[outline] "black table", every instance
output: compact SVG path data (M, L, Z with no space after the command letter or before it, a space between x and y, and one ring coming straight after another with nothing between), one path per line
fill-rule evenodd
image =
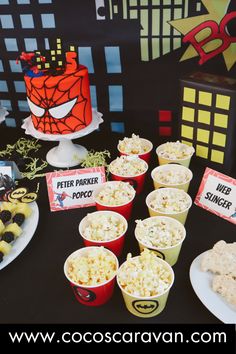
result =
M156 317L147 319L135 317L126 310L120 290L116 287L112 299L102 307L92 308L78 304L63 272L63 265L67 256L75 250L83 246L82 240L78 233L78 225L81 219L89 212L95 211L96 207L51 213L49 207L45 179L41 178L40 197L38 201L40 216L38 227L34 236L23 252L10 264L0 272L0 323L9 323L219 323L220 321L211 314L200 301L193 291L189 277L189 268L194 258L204 251L210 248L219 240L223 239L229 242L235 241L235 226L228 222L194 205L190 210L186 225L187 235L182 248L179 260L174 267L175 277L175 283L170 293L166 307L162 313ZM138 246L134 236L135 218L143 219L149 216L145 203L145 197L153 188L151 178L149 173L143 194L137 197L134 207L132 220L130 221L123 255L120 259L120 264L124 261L128 252L132 252L133 256L139 254ZM115 133L105 137L98 131L78 141L89 149L93 148L100 151L108 148L112 153L112 159L117 156L116 146L118 141L122 136ZM194 199L205 168L200 166L193 161L191 165L194 175L189 192ZM19 136L24 136L24 132L1 128L1 137L0 150L8 143L15 142ZM45 158L46 152L56 143L41 142L43 147L37 155ZM149 172L158 164L154 152ZM153 140L154 146L157 146L160 142ZM52 171L56 169L49 166L48 170Z

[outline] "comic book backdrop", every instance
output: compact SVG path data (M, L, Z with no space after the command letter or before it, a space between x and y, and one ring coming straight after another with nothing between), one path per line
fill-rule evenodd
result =
M5 124L11 127L20 127L23 119L30 114L26 98L26 92L21 65L16 63L16 59L22 51L29 51L49 49L49 41L60 37L65 48L73 44L78 52L79 62L87 66L89 71L92 106L104 114L104 123L100 126L103 132L123 132L127 135L136 132L150 138L160 137L160 141L178 138L177 134L181 102L180 78L191 72L198 71L221 75L232 78L236 77L236 1L222 0L114 0L67 0L0 0L0 102L9 112ZM200 149L203 156L207 152Z

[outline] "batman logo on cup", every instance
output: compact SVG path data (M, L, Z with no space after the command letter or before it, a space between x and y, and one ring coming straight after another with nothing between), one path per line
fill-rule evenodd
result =
M140 313L146 315L153 313L158 307L159 305L158 301L154 300L136 300L132 302L132 305L135 310Z
M84 302L91 302L95 300L96 298L96 294L90 290L78 287L79 286L73 286L73 290L74 290L76 296L77 296Z

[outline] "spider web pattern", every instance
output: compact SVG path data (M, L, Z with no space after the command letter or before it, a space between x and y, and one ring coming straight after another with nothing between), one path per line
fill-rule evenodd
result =
M82 129L89 125L92 119L92 115L87 71L83 70L79 70L73 73L56 76L43 76L39 78L26 78L27 95L33 103L45 109L45 113L43 117L38 117L31 113L32 120L35 128L39 131L48 134L69 134ZM60 119L56 119L49 114L49 109L56 107L73 99L77 97L77 101L69 113L64 117Z

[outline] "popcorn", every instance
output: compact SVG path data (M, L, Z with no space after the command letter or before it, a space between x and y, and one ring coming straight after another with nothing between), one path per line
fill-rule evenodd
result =
M157 152L159 156L164 158L172 160L176 160L181 159L179 160L186 159L192 156L194 152L194 148L185 144L182 143L178 141L176 142L166 142L165 144L161 145L161 149L157 148Z
M67 274L70 280L75 283L84 286L95 286L100 285L106 282L112 278L115 274L117 270L117 265L115 256L102 247L91 248L87 248L87 254L81 255L72 256L68 259L67 264Z
M185 236L185 232L183 227L175 220L170 218L159 216L161 217L154 217L148 218L144 220L136 220L137 225L136 226L135 233L137 240L147 247L164 248L171 247L176 245L182 241Z
M97 195L96 198L97 202L103 205L107 205L112 206L122 205L130 202L133 198L135 194L135 190L134 189L129 183L121 181L114 181L112 182L104 183L104 186Z
M150 148L150 147L145 140L139 137L139 135L132 134L132 137L130 138L125 137L123 140L119 140L118 149L122 152L128 154L143 154L149 152Z
M169 185L177 185L187 183L191 178L191 174L190 170L189 170L183 166L177 165L163 165L164 169L159 167L154 171L153 175L153 179L162 184Z
M129 294L134 296L143 297L148 297L160 295L164 293L170 286L173 280L173 274L170 267L162 261L155 255L151 252L146 249L139 256L132 258L130 253L127 257L127 260L120 268L118 272L117 279L121 288Z
M82 230L83 235L86 239L94 241L108 241L113 240L125 233L126 226L119 216L113 213L96 212L92 214L87 214L84 228Z
M191 203L191 200L187 193L186 193L182 190L177 189L173 188L163 188L155 191L155 195L153 199L149 202L149 207L156 211L160 212L169 213L180 213L189 208Z
M110 172L116 175L125 177L136 176L137 176L147 171L147 165L144 161L139 158L135 156L121 156L117 158L110 164L109 168Z

